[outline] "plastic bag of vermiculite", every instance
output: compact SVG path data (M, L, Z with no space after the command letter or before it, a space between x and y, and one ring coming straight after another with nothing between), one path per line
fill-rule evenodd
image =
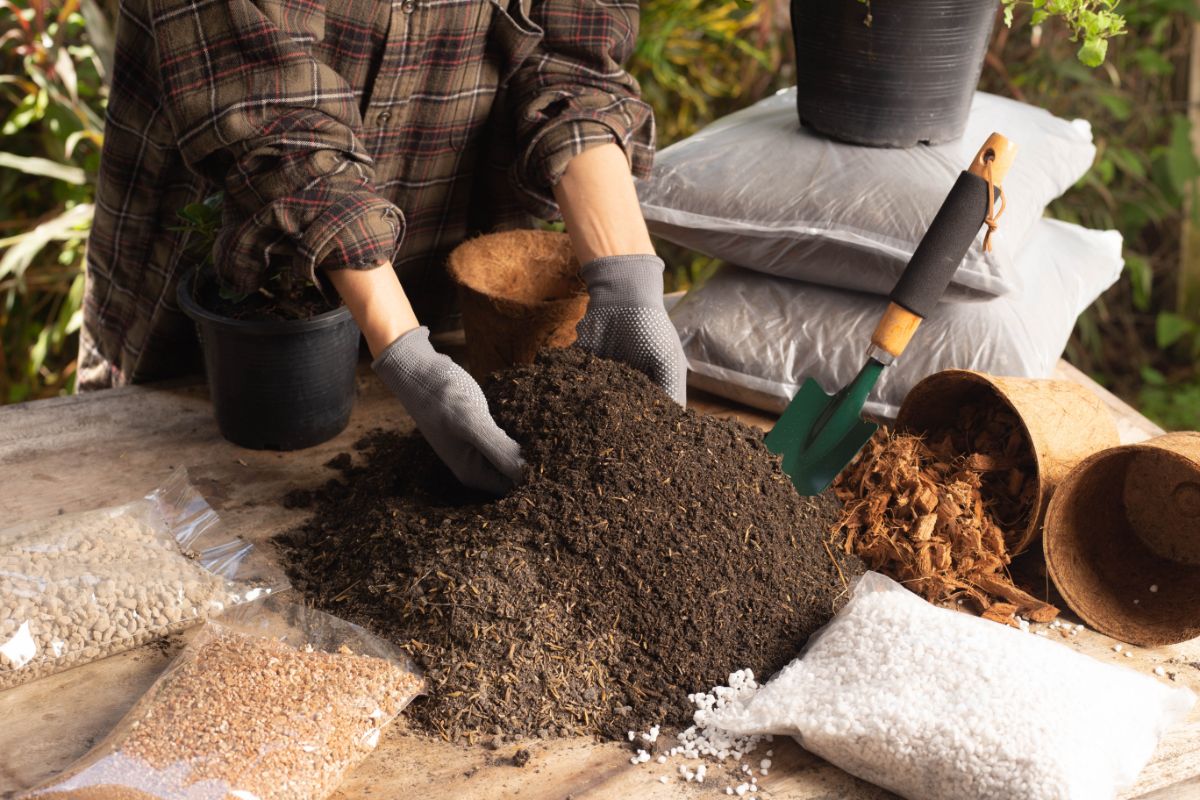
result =
M1122 667L1105 664L1055 642L959 612L933 606L881 574L867 572L855 585L852 598L828 625L812 637L801 656L755 693L700 713L699 724L737 734L783 734L796 736L802 746L850 773L914 800L1102 800L1133 784L1166 730L1185 719L1196 699L1192 693Z
M423 680L401 651L355 625L304 606L270 598L259 604L241 606L207 623L106 739L67 771L21 798L184 800L319 800L331 794L349 771L374 750L384 729L423 688Z
M0 690L135 647L153 639L195 625L208 616L237 604L251 601L288 586L285 577L247 542L223 531L216 513L189 483L185 469L178 469L158 488L145 497L123 505L26 522L0 529Z

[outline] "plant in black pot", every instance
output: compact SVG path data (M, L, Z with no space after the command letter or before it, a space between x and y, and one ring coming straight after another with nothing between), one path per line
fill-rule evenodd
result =
M901 147L955 140L963 133L998 9L1003 6L1005 23L1011 25L1015 9L1025 5L1032 9L1031 24L1039 25L1055 17L1068 27L1080 45L1079 60L1090 66L1098 66L1105 58L1108 39L1124 32L1124 18L1114 9L1118 0L792 0L791 7L797 59L798 108L802 123L830 137L863 145Z
M220 194L180 210L183 230L189 231L186 259L196 266L182 276L177 287L178 306L195 322L203 351L209 388L219 429L227 440L250 449L293 450L316 445L337 435L347 426L355 395L355 375L360 332L346 307L332 301L318 285L296 279L283 263L270 274L259 290L247 295L235 294L223 288L212 265L212 248L220 222Z

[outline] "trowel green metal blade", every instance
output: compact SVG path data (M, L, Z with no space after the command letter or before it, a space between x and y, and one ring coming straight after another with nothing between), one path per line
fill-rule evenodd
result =
M861 411L868 396L884 369L884 365L870 358L851 383L832 396L826 394L817 382L811 379L807 380L785 410L765 439L768 449L782 456L782 467L801 495L816 495L826 490L836 477L857 454L877 430L878 425L861 420Z

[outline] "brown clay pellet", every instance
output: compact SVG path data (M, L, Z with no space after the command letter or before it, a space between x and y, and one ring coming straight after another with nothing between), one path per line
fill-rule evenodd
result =
M15 534L0 540L0 683L0 690L125 650L187 627L240 601L244 587L231 583L184 556L172 534L136 514L106 508L22 525Z

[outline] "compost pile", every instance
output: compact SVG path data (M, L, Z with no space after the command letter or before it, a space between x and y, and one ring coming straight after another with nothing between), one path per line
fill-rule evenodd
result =
M1008 570L1037 502L1034 456L1021 433L1019 419L1004 409L966 405L952 426L925 437L880 429L854 463L838 479L834 487L846 506L834 534L839 550L859 556L868 567L892 577L931 602L961 602L987 618L1016 625L1016 616L1047 623L1058 615L1058 609L1015 585Z
M689 693L709 687L746 665L764 677L783 667L844 602L848 582L863 571L858 558L833 552L827 538L841 508L835 497L800 498L762 442L761 433L735 421L703 416L679 408L638 372L573 350L547 351L532 365L497 374L484 387L496 420L519 441L529 466L525 483L497 502L465 494L420 437L377 432L358 443L358 457L336 459L343 475L312 494L290 498L315 510L306 525L281 537L295 583L319 606L364 624L405 647L425 668L431 695L414 703L407 716L418 728L454 740L501 734L550 735L596 734L624 739L627 731L690 722Z

